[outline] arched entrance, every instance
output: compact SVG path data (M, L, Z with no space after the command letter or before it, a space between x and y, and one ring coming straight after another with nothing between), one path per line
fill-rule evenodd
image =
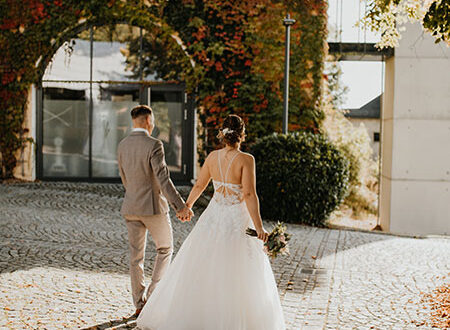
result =
M130 109L138 104L150 104L155 111L156 125L153 135L163 141L166 154L166 158L173 180L179 183L189 182L193 177L195 141L195 105L192 98L186 93L184 84L176 81L165 81L144 70L143 45L146 40L146 32L141 28L118 23L114 28L91 26L83 29L69 42L60 47L54 56L52 63L47 67L37 90L37 178L45 180L106 181L118 181L119 177L116 155L117 145L131 130Z

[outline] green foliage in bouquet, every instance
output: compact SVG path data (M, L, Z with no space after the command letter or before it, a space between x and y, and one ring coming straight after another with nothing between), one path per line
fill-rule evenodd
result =
M340 204L347 194L349 182L349 163L342 153L323 135L306 132L299 132L286 135L282 134L274 134L261 139L252 147L252 153L256 159L257 187L261 203L262 216L267 219L322 226L327 218Z

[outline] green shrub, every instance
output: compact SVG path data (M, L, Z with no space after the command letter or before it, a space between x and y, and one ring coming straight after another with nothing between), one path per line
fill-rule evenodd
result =
M256 160L257 188L260 199L262 216L267 219L322 226L330 213L338 207L347 193L349 177L349 165L347 159L323 135L304 132L299 132L286 135L282 134L274 134L260 139L252 148L252 153Z

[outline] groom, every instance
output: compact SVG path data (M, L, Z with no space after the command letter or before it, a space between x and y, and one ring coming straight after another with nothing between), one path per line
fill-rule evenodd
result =
M154 116L150 107L145 105L139 105L132 109L131 114L133 125L133 129L130 135L122 140L118 147L118 162L120 175L125 189L125 195L120 213L126 218L130 251L130 271L133 302L136 308L136 316L139 315L146 301L155 288L171 260L173 249L173 243L172 230L167 200L176 211L178 218L182 221L190 221L193 213L185 204L171 181L169 171L165 162L163 145L161 141L150 136L154 127ZM147 231L149 231L157 250L157 254L150 284L146 290L144 279L144 261Z

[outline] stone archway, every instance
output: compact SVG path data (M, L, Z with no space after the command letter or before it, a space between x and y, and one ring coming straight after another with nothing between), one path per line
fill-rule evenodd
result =
M112 24L120 20L124 20L138 26L151 27L157 26L166 33L176 35L173 29L165 23L163 18L157 17L152 10L153 3L143 2L139 4L133 2L113 1L106 2L99 0L86 3L56 1L49 3L19 3L12 1L8 2L8 15L2 19L2 36L0 43L8 51L4 53L0 65L6 69L1 72L1 100L3 110L0 119L2 134L0 142L1 163L0 174L2 178L20 177L33 178L25 170L16 167L18 162L24 164L33 152L34 146L27 142L33 142L33 109L31 103L33 91L32 84L38 83L49 60L59 46L73 34L80 25L100 23L105 24ZM175 46L184 45L180 38ZM34 166L27 162L31 171Z
M127 19L116 19L107 23L100 23L96 20L87 21L81 22L75 26L63 32L56 38L47 52L47 53L41 55L35 65L38 78L39 82L42 78L46 69L50 63L54 55L61 46L69 40L77 36L81 32L87 30L93 26L105 26L107 25L112 26L118 24L128 24ZM148 20L141 24L137 23L132 25L146 30L152 28L160 29L164 26L168 34L176 44L184 53L189 61L190 65L194 68L196 64L194 60L187 51L187 48L183 41L178 35L178 34L166 25L163 25L160 20L156 21Z

